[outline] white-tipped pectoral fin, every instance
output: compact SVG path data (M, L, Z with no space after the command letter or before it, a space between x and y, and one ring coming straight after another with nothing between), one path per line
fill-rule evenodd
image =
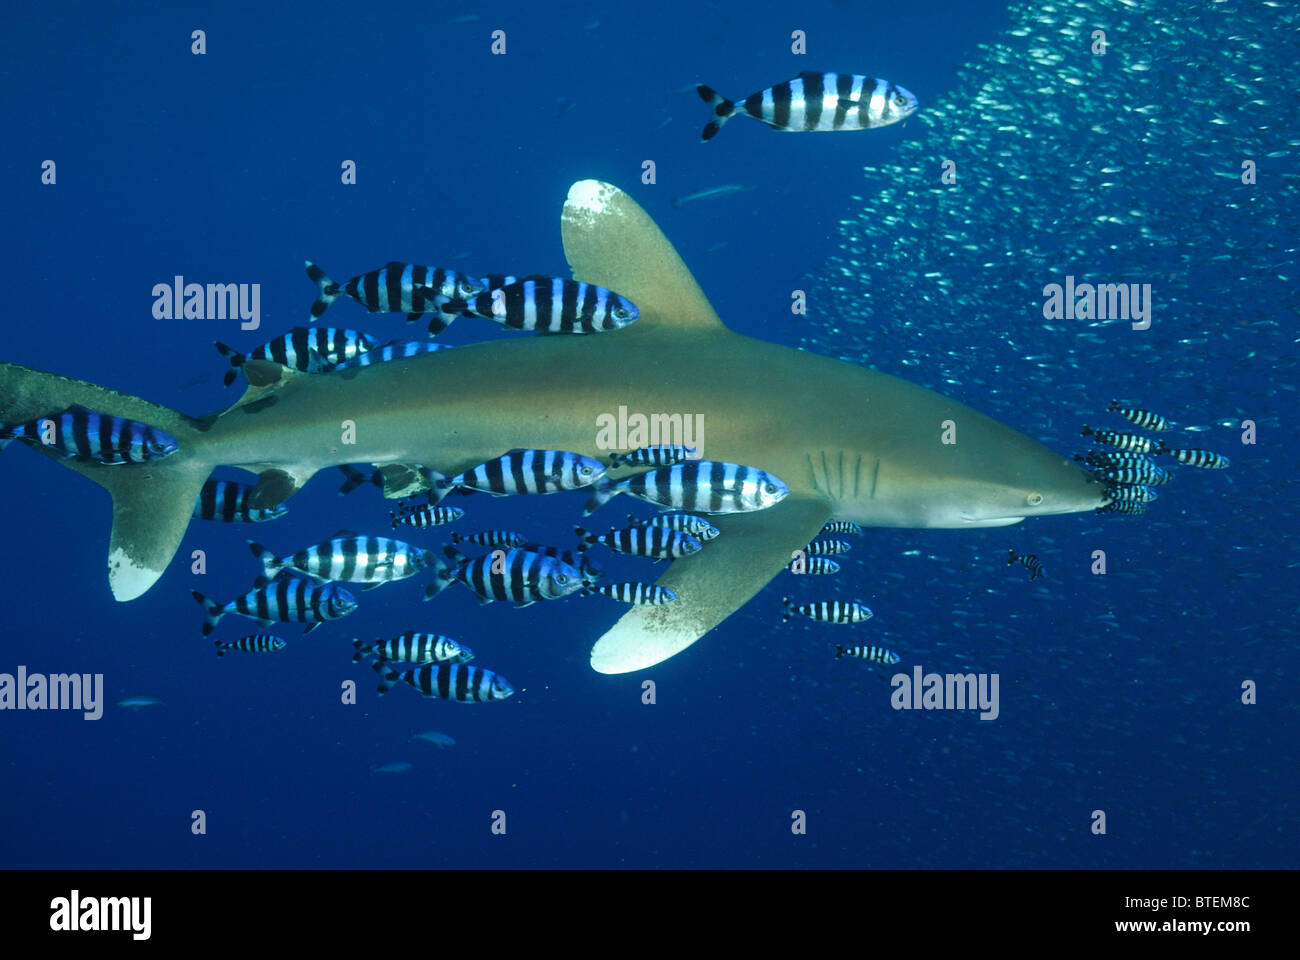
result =
M601 637L591 651L591 665L598 673L617 674L640 670L665 661L690 646L742 606L790 562L793 552L811 540L830 517L831 506L824 500L789 498L769 510L711 518L722 534L696 555L674 562L656 584L674 591L678 600L669 604L634 607Z

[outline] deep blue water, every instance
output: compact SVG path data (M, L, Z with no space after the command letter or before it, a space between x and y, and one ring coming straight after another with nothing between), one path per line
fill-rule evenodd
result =
M478 270L565 273L558 214L570 182L595 177L624 187L657 219L733 330L866 363L942 391L1068 453L1082 423L1123 428L1101 412L1114 395L1205 429L1185 437L1233 458L1228 472L1183 470L1145 517L1056 516L986 531L867 530L844 571L877 614L853 639L886 643L929 670L998 672L1002 715L891 710L887 668L827 658L836 627L779 625L780 580L704 640L644 675L598 676L587 652L618 610L601 598L513 610L455 589L423 607L416 580L366 594L356 615L306 636L288 625L280 655L214 657L191 588L225 599L245 589L254 568L243 541L252 535L286 551L344 528L384 532L387 507L370 487L341 499L331 470L293 497L287 519L258 527L194 523L172 567L143 599L115 603L104 572L110 504L99 488L14 444L0 459L4 526L1 670L103 673L105 715L0 711L0 866L198 866L1290 866L1297 857L1295 401L1295 19L1282 7L1254 7L1233 29L1262 43L1248 70L1207 59L1205 82L1241 103L1226 138L1210 139L1208 114L1191 126L1177 82L1152 86L1168 136L1121 142L1078 125L1078 147L1039 179L1020 180L1016 149L972 175L988 193L950 203L984 259L1001 262L995 283L957 264L948 301L923 287L943 221L909 200L936 186L885 174L914 140L946 147L963 121L925 110L956 95L1014 19L1004 2L917 3L665 4L330 5L282 10L83 4L12 13L1 41L6 290L3 359L92 381L197 415L233 402L213 339L251 346L303 320L314 292L300 265L311 257L341 279L396 258ZM739 97L809 68L891 78L920 97L916 120L872 132L785 137L741 118L704 146L697 80ZM1119 223L1102 236L1071 219L1065 182L1104 152L1174 170L1220 142L1225 192L1244 156L1230 137L1249 131L1260 154L1262 202L1215 221L1233 200L1221 194L1168 203L1166 178L1130 169L1137 204L1185 210L1156 237ZM413 620L478 647L521 691L509 702L470 707L423 700L404 687L377 699L371 673L350 664L350 640L406 630ZM1078 325L1045 332L1015 293L1042 288L1045 265L1181 287L1149 343ZM243 334L232 321L155 321L151 288L179 274L197 282L260 282L263 329ZM578 495L476 506L484 526L562 532L580 503ZM1010 111L1104 112L1102 84L1062 85ZM1208 45L1223 25L1182 5L1152 3L1148 21ZM340 301L328 319L388 338L419 330ZM1050 577L1031 584L1004 560L1007 547L1040 554ZM1036 251L1078 237L1073 262L1006 254L1010 235ZM757 189L673 208L671 198L728 182ZM1250 78L1273 66L1265 110L1248 111ZM451 344L504 334L464 320L443 336ZM442 730L458 740L449 750L406 741L414 730ZM134 711L113 706L134 693L162 697L166 705ZM813 291L809 317L790 317L790 290ZM203 579L183 561L196 548L210 555ZM790 54L791 30L808 31L809 55ZM1260 442L1242 446L1241 420L1257 421ZM1109 555L1108 576L1087 572L1097 548ZM494 28L506 29L507 55L489 55ZM407 773L371 774L372 764L409 761ZM808 834L791 834L791 810L807 811ZM339 703L346 679L359 683L358 705ZM191 30L206 30L207 54L190 53ZM644 677L657 681L657 704L640 703ZM356 161L358 184L339 184L343 161ZM506 811L507 835L490 833L492 811ZM1258 684L1258 705L1241 704L1242 682ZM58 183L41 185L41 162L53 159ZM207 835L190 832L195 809L207 813ZM872 233L840 227L868 212ZM1089 830L1096 809L1107 814L1105 837ZM641 183L643 161L656 163L657 183ZM1108 24L1106 3L1080 16Z

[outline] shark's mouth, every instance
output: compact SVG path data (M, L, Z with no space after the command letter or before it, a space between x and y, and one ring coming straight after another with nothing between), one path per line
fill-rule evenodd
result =
M1025 516L989 517L976 518L962 513L959 517L963 526L978 527L988 527L1010 525L1024 521Z

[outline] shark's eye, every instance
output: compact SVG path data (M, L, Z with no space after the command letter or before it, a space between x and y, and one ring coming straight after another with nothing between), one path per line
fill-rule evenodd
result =
M1044 497L1040 494L1035 492L1028 495L1026 499L1027 504L1031 506L1036 506L1042 504Z

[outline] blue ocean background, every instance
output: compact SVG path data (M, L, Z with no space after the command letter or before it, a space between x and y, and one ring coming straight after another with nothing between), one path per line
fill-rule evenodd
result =
M388 533L387 505L371 487L340 498L337 471L325 471L290 501L286 519L256 526L194 522L171 568L142 599L115 603L105 575L110 500L99 488L15 443L0 458L3 525L0 671L103 673L106 705L97 722L69 712L0 712L0 867L1264 867L1298 862L1296 457L1297 13L1287 4L912 2L475 4L54 4L11 11L0 39L5 288L3 359L105 385L196 415L233 403L213 340L249 348L305 320L316 291L301 269L309 257L341 280L396 259L485 271L567 274L557 226L568 185L588 177L619 184L659 222L730 327L747 335L838 356L932 387L1068 454L1083 449L1079 426L1126 427L1104 408L1115 397L1178 420L1181 440L1231 457L1227 472L1182 469L1144 517L1070 515L981 531L866 530L838 580L876 612L859 628L780 621L780 596L826 589L785 574L693 648L642 674L603 677L590 670L587 651L620 610L600 596L515 610L455 588L423 605L421 577L362 595L358 613L307 635L286 624L281 654L215 656L190 589L228 600L258 573L246 537L286 552L344 529ZM697 81L739 98L807 69L867 73L904 85L922 104L908 123L868 132L784 136L741 117L705 146ZM351 642L413 628L460 637L520 691L504 704L426 702L404 686L379 699L371 671L350 663ZM1042 320L1042 288L1067 274L1154 285L1153 328ZM889 675L918 663L928 671L998 673L1001 715L891 709ZM235 321L155 320L151 289L179 274L191 282L261 283L262 329L243 333ZM583 495L466 501L463 529L510 528L568 545ZM327 319L389 339L423 330L340 300ZM849 638L898 650L898 668L830 658L830 644ZM442 336L451 344L511 334L465 319ZM1037 553L1049 575L1031 583L1006 550ZM673 198L728 183L756 189L674 206ZM445 751L407 738L428 729L456 738ZM957 160L958 188L942 194L939 164ZM257 632L253 622L229 617L215 637ZM113 704L140 693L166 703L133 711ZM1087 52L1093 27L1110 31L1104 58ZM808 315L790 314L794 289L808 291ZM1258 184L1240 183L1243 159L1258 161ZM791 31L807 32L808 54L791 54ZM492 30L506 30L506 55L490 54ZM187 558L201 548L208 572L193 576ZM1108 574L1091 574L1094 550L1106 551ZM57 163L57 184L40 183L44 160ZM193 810L206 812L207 834L191 834ZM206 31L206 54L190 53L194 29ZM1242 421L1256 423L1257 444L1242 444ZM340 702L346 680L358 684L356 705Z

